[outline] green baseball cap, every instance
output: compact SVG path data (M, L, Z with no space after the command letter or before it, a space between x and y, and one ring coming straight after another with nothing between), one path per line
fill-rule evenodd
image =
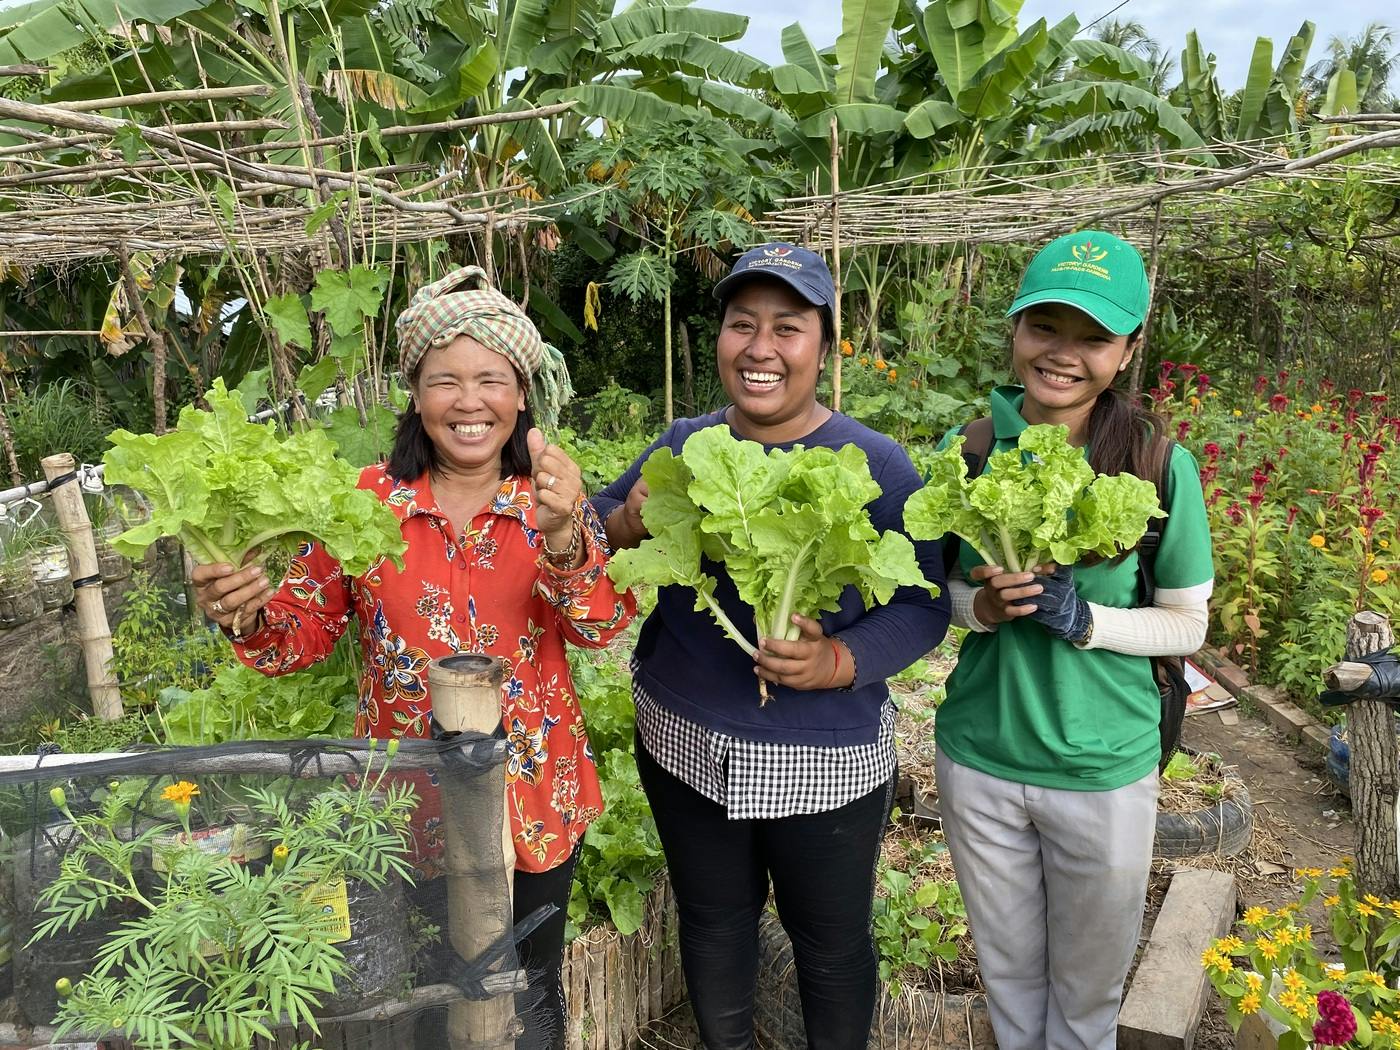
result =
M1142 257L1132 245L1107 232L1092 230L1069 234L1055 239L1038 252L1026 270L1016 297L1006 315L1012 316L1032 305L1043 303L1062 303L1082 310L1110 332L1119 335L1129 335L1146 321L1150 300L1149 287Z

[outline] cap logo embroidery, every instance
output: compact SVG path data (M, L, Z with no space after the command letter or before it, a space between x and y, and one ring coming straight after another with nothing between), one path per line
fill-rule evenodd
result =
M793 249L786 247L776 247L772 248L763 248L764 255L771 257L783 257L791 254Z
M1063 260L1051 268L1051 273L1058 273L1067 271L1086 273L1111 282L1112 276L1108 269L1098 264L1109 256L1108 250L1095 245L1091 239L1087 239L1083 242L1074 244L1070 250L1073 259Z
M745 266L745 271L768 268L779 268L800 271L805 267L799 259L789 257L794 255L795 249L788 247L761 248L764 258L754 257Z
M1107 250L1094 245L1092 240L1087 240L1081 244L1075 244L1071 250L1075 259L1082 262L1096 263L1106 258L1108 254Z

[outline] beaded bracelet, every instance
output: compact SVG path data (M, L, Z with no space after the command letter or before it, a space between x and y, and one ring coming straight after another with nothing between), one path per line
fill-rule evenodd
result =
M543 548L546 558L557 568L566 568L571 567L577 556L581 539L581 530L577 518L573 519L570 541L567 547L561 551L551 550L547 536L543 542Z

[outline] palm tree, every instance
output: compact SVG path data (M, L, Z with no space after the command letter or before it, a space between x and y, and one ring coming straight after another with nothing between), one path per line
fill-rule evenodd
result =
M1150 84L1154 93L1165 94L1166 85L1173 72L1175 64L1174 60L1148 32L1143 24L1135 20L1120 20L1110 19L1099 24L1093 31L1093 37L1101 41L1118 47L1143 59L1152 69Z
M1379 112L1395 110L1400 106L1400 99L1390 91L1390 82L1400 63L1400 52L1396 52L1396 36L1388 26L1373 22L1351 39L1334 36L1329 40L1327 57L1314 64L1306 73L1306 83L1309 97L1318 98L1325 96L1329 81L1340 70L1345 68L1353 71L1357 79L1359 109L1364 112Z

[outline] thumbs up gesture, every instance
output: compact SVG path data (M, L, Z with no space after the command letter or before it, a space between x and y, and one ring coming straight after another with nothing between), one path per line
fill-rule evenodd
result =
M527 434L527 446L531 460L532 481L536 500L536 520L551 550L562 551L568 548L573 538L574 510L582 496L581 470L561 448L547 442L539 428L532 428Z

